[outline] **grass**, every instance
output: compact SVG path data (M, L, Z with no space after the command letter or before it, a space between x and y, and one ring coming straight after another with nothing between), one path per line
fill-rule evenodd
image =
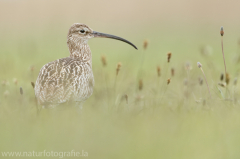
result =
M36 80L40 68L46 63L59 58L67 56L66 37L53 33L44 35L33 35L29 34L10 42L13 37L9 37L1 42L0 53L1 57L0 62L0 80L5 82L0 87L0 123L1 127L0 136L0 151L69 151L73 150L81 152L83 150L88 152L88 158L167 158L190 159L235 158L239 158L240 132L239 85L234 85L233 80L238 74L239 65L234 64L232 57L239 55L238 43L225 35L224 45L226 62L231 79L227 89L218 85L220 75L224 70L221 54L221 48L218 37L211 34L208 39L200 36L196 41L188 40L195 38L194 34L181 35L172 33L179 38L166 35L160 37L157 34L149 37L150 41L147 47L143 52L142 40L137 37L127 38L133 42L139 47L139 52L124 44L104 39L94 39L89 42L93 53L93 69L96 82L93 95L85 102L83 110L80 115L74 107L50 110L43 110L37 116L34 93L31 82ZM212 96L210 100L206 83L199 84L198 79L203 77L196 65L197 61L202 62ZM142 89L139 90L139 81L137 77L143 56L145 61L141 66ZM102 66L101 56L105 54L106 66ZM121 60L121 65L116 78L116 66ZM169 64L166 55L170 50L172 54ZM158 78L157 66L161 67L161 76ZM204 45L201 54L201 46L206 40L208 47ZM174 76L171 76L171 68L174 68ZM23 95L20 94L20 87L22 87ZM172 81L167 85L168 78ZM209 54L212 48L214 54Z

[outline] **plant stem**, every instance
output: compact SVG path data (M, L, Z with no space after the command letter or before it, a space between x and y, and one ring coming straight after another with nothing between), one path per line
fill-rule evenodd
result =
M210 96L211 99L211 95L210 91L206 78L205 74L202 68L200 67L201 70L204 76L208 89Z
M225 69L225 76L226 78L226 73L227 73L226 69L226 65L225 60L223 46L223 36L221 36L221 41L222 51L224 63Z

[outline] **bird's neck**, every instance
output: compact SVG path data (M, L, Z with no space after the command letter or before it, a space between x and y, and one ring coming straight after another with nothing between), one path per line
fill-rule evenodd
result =
M70 55L71 58L85 62L91 62L92 57L90 48L88 44L86 43L68 43L68 44Z

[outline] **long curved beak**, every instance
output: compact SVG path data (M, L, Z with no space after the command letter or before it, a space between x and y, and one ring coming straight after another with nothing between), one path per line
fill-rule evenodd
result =
M136 49L138 48L133 44L127 40L124 39L120 37L108 34L98 32L94 31L93 32L92 35L93 33L94 37L98 37L109 38L119 40L129 44L135 48Z

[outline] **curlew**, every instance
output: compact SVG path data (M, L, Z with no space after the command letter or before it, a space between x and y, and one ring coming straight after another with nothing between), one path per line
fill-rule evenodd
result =
M108 34L98 32L94 31L85 24L75 23L70 28L68 32L67 39L67 43L70 54L70 56L65 58L59 59L48 63L43 66L40 71L35 85L35 94L37 101L38 105L42 106L42 108L53 108L62 103L74 102L77 106L81 107L82 103L92 95L93 91L94 82L94 78L92 68L92 56L90 48L87 43L89 39L96 37L110 38L122 41L127 43L131 45L136 49L138 48L135 45L128 41L120 37Z

